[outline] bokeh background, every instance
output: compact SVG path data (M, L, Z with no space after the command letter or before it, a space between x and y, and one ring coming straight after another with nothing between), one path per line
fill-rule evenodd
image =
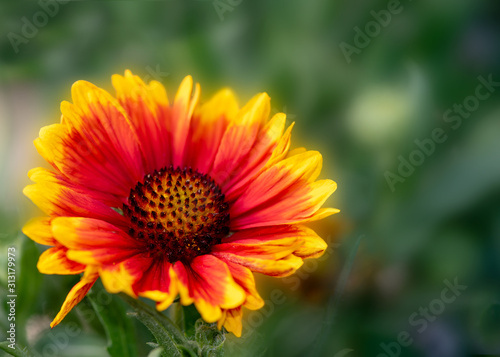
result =
M83 331L53 350L47 345L57 345L57 328L51 331L48 325L78 276L42 276L35 267L42 248L29 240L19 231L26 220L41 213L20 192L28 182L27 170L44 164L32 144L40 127L59 121L59 102L70 99L70 85L83 78L111 91L110 76L129 68L146 80L157 79L172 93L187 73L200 83L204 100L222 86L231 86L244 104L255 92L267 91L272 98L273 112L285 112L295 125L295 145L320 150L324 158L323 178L334 178L339 188L328 203L342 212L314 226L331 245L324 258L309 262L293 277L281 280L258 277L259 288L268 305L258 313L247 314L243 339L228 336L227 356L459 356L500 354L500 84L475 92L482 80L500 82L500 5L499 1L464 0L420 1L315 0L241 1L237 0L103 1L72 1L44 10L44 1L0 1L0 198L1 280L0 338L6 340L6 247L16 247L18 296L17 309L18 342L42 355L106 357L106 337L98 319L92 317L90 302L86 298L61 326L74 321ZM148 354L151 337L141 325L134 322L141 357ZM26 21L39 21L34 31L23 27ZM441 131L440 142L429 143L435 130ZM428 143L424 152L415 141ZM455 293L446 286L460 284ZM50 12L46 20L38 12Z

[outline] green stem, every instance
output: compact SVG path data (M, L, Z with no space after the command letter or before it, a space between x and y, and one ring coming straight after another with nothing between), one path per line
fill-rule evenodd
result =
M193 357L197 357L197 353L193 349L193 345L175 323L167 316L148 305L138 299L133 298L125 294L121 293L120 296L135 310L140 321L148 327L154 335L156 335L154 329L162 328L169 336L176 348L181 349ZM145 316L153 319L159 326L151 326L151 321L148 319L144 319Z

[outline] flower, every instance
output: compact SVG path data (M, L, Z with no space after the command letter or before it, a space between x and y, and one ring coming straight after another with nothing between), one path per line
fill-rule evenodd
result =
M337 187L334 181L317 179L322 166L322 156L317 152L303 149L289 150L292 124L285 131L285 114L279 113L269 119L270 99L266 93L257 94L240 110L232 91L223 89L207 102L199 106L200 87L188 76L182 82L171 105L163 86L157 80L147 84L127 70L124 76L114 75L112 81L117 93L115 98L104 90L84 81L77 81L72 87L73 103L63 102L61 123L43 127L34 143L41 156L52 166L51 170L39 167L31 170L28 175L35 184L25 187L24 192L48 216L32 219L22 231L37 243L50 246L39 258L38 269L43 274L83 274L82 278L71 290L50 327L57 325L74 306L83 299L98 277L109 293L123 292L133 297L145 297L156 301L158 310L165 310L179 294L182 305L195 304L203 319L240 336L242 328L242 308L259 309L265 304L256 289L253 272L279 277L290 275L301 266L304 258L320 256L327 245L315 232L302 224L336 213L336 208L320 208Z

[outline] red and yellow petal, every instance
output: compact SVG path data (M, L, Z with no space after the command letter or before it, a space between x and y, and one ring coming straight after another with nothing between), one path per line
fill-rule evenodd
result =
M96 281L98 277L97 269L94 267L88 267L80 281L73 287L67 296L59 312L49 326L52 328L59 324L63 319L69 312L75 306L81 301Z
M229 89L225 88L217 93L208 101L196 109L193 115L191 123L189 139L189 147L186 148L187 152L186 161L187 165L197 169L199 172L208 173L212 171L212 167L223 136L228 126L235 118L239 109L235 94Z
M116 264L138 253L139 249L137 242L127 234L120 229L113 225L104 221L90 218L72 217L58 217L53 220L52 225L53 235L57 241L68 249L67 255L69 259L84 264L91 264L95 265L106 264Z
M151 259L139 255L135 255L117 264L103 265L99 267L99 274L104 287L110 293L118 293L123 292L135 298L139 297L138 294L134 289L134 285L144 276L145 269L151 265Z
M144 175L144 170L138 138L125 112L118 102L105 91L87 82L79 81L72 86L72 96L74 104L67 102L61 103L62 123L41 128L39 137L35 140L35 144L40 154L60 172L74 183L78 185L118 196L126 196L131 187Z
M51 217L64 216L91 217L112 222L122 227L126 226L123 217L98 198L94 198L90 190L85 191L84 189L77 190L74 186L69 186L58 178L55 173L42 168L37 168L29 171L29 176L36 184L26 186L22 192L29 198L43 211ZM120 203L116 200L117 205Z
M227 331L233 333L237 337L241 337L242 331L242 318L243 312L241 307L239 307L234 309L224 310L221 318L218 322L218 328L221 329L223 325Z
M321 155L317 152L309 151L285 159L270 167L250 183L246 189L231 207L231 228L235 230L263 226L298 223L313 219L315 215L329 196L336 190L336 183L330 180L314 181L321 171L322 161ZM331 214L338 211L332 210L327 212Z
M228 263L238 264L247 268L252 271L278 277L290 275L298 269L302 264L302 259L293 254L300 249L303 243L300 229L293 226L277 226L244 230L235 232L231 237L227 239L221 244L214 246L212 253L215 256Z
M300 242L299 249L295 250L293 254L303 259L308 258L317 258L323 255L327 247L327 243L320 237L319 237L315 231L305 226L298 225L294 227L298 228L298 238Z
M54 238L52 232L51 224L52 218L50 217L38 217L30 220L22 229L23 233L31 239L37 243L44 245L53 246L57 244L57 242Z
M241 305L245 300L246 296L245 292L234 280L229 269L225 263L211 255L204 255L194 258L187 269L181 262L175 263L174 268L178 277L179 289L182 304L193 302L204 320L208 322L213 322L218 321L221 317L222 309L230 309ZM186 300L185 294L187 293L189 297Z
M248 229L236 232L230 237L223 240L222 243L214 247L215 251L230 251L234 252L245 251L246 256L251 254L261 257L273 256L278 259L291 253L302 258L320 257L327 248L326 242L312 229L303 225L280 225L274 226Z
M40 256L38 262L37 267L40 272L44 274L56 274L67 275L78 274L84 271L86 267L86 265L70 260L67 256L68 249L60 245L50 248L43 252Z
M228 267L235 282L239 285L244 289L246 294L246 298L243 305L251 310L256 310L261 308L264 304L263 300L257 291L255 281L255 279L251 270L238 264L226 261Z
M191 119L200 96L200 85L196 83L193 94L193 81L191 76L187 76L181 83L175 97L172 109L172 118L170 128L170 134L169 139L171 139L173 155L172 156L172 163L175 167L179 166L183 166L186 155L186 146L188 142L188 136L190 129Z
M143 82L139 77L126 70L124 76L118 75L112 75L112 82L117 94L117 99L126 112L137 135L143 155L146 172L151 172L164 166L171 161L171 150L169 142L165 139L168 135L168 128L170 127L171 115L167 94L163 86L158 81L153 81L148 85Z
M263 127L260 131L253 145L252 149L244 159L239 169L235 171L231 180L224 185L224 189L226 193L226 199L231 202L237 198L245 190L250 182L263 170L273 154L284 132L286 120L286 116L282 113L278 113L271 118Z
M230 186L240 168L246 164L245 160L252 150L255 142L262 127L268 118L270 110L270 98L266 93L262 93L255 96L239 111L235 118L228 126L223 136L217 153L215 157L214 164L210 175L222 188Z
M150 260L150 267L144 267L144 273L142 278L133 285L134 291L139 295L150 299L157 302L157 309L161 311L169 307L175 299L178 293L177 280L172 264L166 260L162 261L156 261Z

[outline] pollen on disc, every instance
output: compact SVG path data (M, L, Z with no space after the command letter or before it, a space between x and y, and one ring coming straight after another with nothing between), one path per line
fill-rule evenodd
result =
M229 234L229 207L220 188L210 176L198 172L189 168L175 168L171 166L149 174L130 191L127 204L123 204L123 213L129 220L129 235L141 242L146 252L153 256L160 258L165 258L172 263L178 261L188 262L197 256L210 253L212 245L220 243L221 239Z

